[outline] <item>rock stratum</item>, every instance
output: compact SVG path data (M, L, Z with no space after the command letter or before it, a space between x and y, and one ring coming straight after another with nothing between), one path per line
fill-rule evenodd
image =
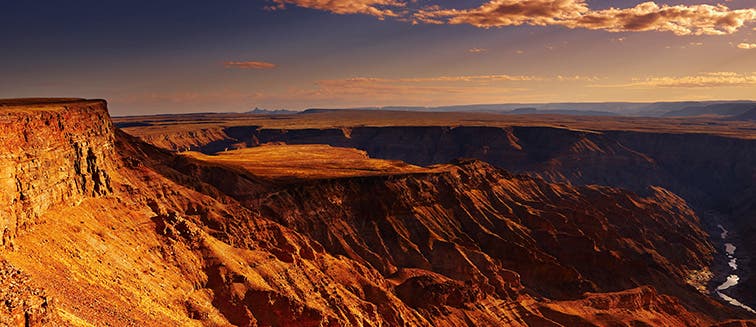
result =
M287 147L223 156L180 154L151 145L114 127L104 101L72 99L0 100L0 193L3 240L0 259L0 325L19 326L495 326L733 326L750 324L751 313L720 301L710 293L716 252L696 203L670 190L678 185L660 183L639 193L616 187L567 183L544 164L537 175L512 174L491 158L459 159L454 151L427 162L376 154L376 150L320 139L307 142L362 149ZM268 150L279 154L281 163L308 156L310 168L255 164L272 156ZM651 159L632 157L617 146L618 160L663 165ZM384 146L412 156L411 144L401 140ZM736 212L750 212L754 207L743 191ZM513 151L512 162L524 166L529 158ZM503 150L525 141L521 135L500 146ZM338 130L350 140L359 140L359 132ZM577 150L594 148L584 141ZM219 138L202 135L209 144ZM406 161L414 165L371 157ZM691 186L691 196L701 190Z

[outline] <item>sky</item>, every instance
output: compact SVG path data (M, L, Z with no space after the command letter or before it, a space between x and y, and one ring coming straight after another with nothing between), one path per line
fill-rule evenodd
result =
M107 99L112 115L223 111L246 111L253 108L280 109L331 108L404 105L417 106L506 103L714 100L756 100L756 0L666 0L644 1L616 0L372 0L150 1L144 0L0 1L0 98L29 97L78 97Z

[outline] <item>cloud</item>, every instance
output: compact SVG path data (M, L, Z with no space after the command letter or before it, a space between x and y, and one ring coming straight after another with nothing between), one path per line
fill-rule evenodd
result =
M671 32L677 35L720 35L733 33L746 24L756 21L756 9L752 8L747 9L731 10L723 5L659 5L654 2L645 2L631 8L592 10L584 0L490 0L479 7L467 9L443 9L437 6L429 6L412 14L416 23L445 24L467 24L483 28L526 25L536 25L540 26L559 25L571 28L581 28L614 32L663 31Z
M756 72L750 73L720 72L710 72L696 75L682 76L670 77L672 76L662 76L648 77L644 79L639 79L630 83L611 85L591 85L594 87L648 87L655 88L659 87L668 88L703 88L726 87L739 87L752 86L756 85Z
M267 62L255 61L228 61L223 63L226 68L245 69L272 69L277 67L277 65L272 63Z
M383 19L386 17L398 17L401 15L394 10L404 8L406 3L396 0L272 0L276 5L268 8L274 10L281 9L285 9L286 5L289 4L301 7L326 11L338 14L364 14L374 16Z
M756 49L756 43L741 43L737 45L737 48L749 50L752 49Z
M437 6L428 7L415 13L414 18L421 22L440 24L467 24L484 28L527 24L534 25L552 25L561 20L578 18L581 13L589 10L586 4L581 1L565 0L492 0L476 8L470 9L443 9Z
M469 53L476 54L481 54L487 52L488 50L484 48L472 48L468 50Z
M472 75L394 78L360 77L320 80L316 81L313 88L290 90L286 93L292 96L309 99L314 101L332 99L349 100L353 103L371 102L390 103L406 101L414 103L451 103L477 101L503 101L507 95L520 94L530 90L530 86L541 86L530 82L564 83L579 81L595 81L599 78L584 76L538 76L495 74L493 75Z
M484 82L507 81L536 81L543 80L543 77L523 75L521 75L491 74L493 75L471 75L449 76L442 76L422 78L410 78L388 79L383 81L386 81L404 83L439 82Z
M629 8L611 8L598 10L591 9L586 0L487 0L480 6L466 9L444 8L436 4L432 4L421 7L418 0L268 0L275 4L266 8L273 10L285 9L289 5L331 12L338 14L362 14L369 15L382 19L389 17L402 21L409 21L415 24L467 24L482 28L526 25L549 26L553 25L616 32L662 31L671 32L677 35L719 35L732 34L744 26L756 22L756 8L732 9L722 4L712 5L706 4L676 5L658 4L652 1L644 2Z
M644 2L632 8L622 9L611 8L604 10L584 12L578 19L565 22L564 25L571 28L601 29L613 32L632 31L664 31L671 32L677 35L721 35L734 33L741 27L756 20L756 9L751 8L747 9L731 10L723 5L677 5L673 6L665 5L659 5L653 2Z
M463 101L473 101L470 99L503 99L507 94L520 93L529 90L521 84L538 78L531 76L488 75L482 76L449 76L427 77L389 78L359 77L341 79L317 80L313 88L297 90L289 93L301 98L305 98L315 102L322 101L342 101L354 104L383 103L390 104L412 103L414 104Z
M584 76L580 75L566 76L561 75L549 76L519 75L494 74L488 75L469 75L447 76L421 77L393 78L357 77L335 80L324 80L318 81L318 83L338 81L341 83L382 83L403 84L426 83L480 83L485 84L494 82L539 81L594 81L600 78L593 76Z

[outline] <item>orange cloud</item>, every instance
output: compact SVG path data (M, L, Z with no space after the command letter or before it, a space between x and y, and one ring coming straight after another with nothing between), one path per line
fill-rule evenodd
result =
M432 6L414 13L414 18L420 22L440 24L468 24L483 28L526 24L535 25L552 25L561 20L579 17L580 13L588 11L587 5L581 1L565 0L492 0L476 8L470 9L442 9L437 6Z
M537 76L497 74L493 75L472 75L394 78L358 77L339 79L317 80L313 88L305 89L289 89L285 96L308 99L315 102L323 100L336 101L346 101L353 104L382 103L386 104L453 103L503 101L513 94L522 97L531 90L529 86L540 86L531 82L561 83L595 81L597 77L577 76Z
M525 25L547 26L552 25L616 32L660 31L671 32L677 35L717 35L732 34L744 26L756 21L756 8L739 9L733 10L723 4L673 5L661 4L651 1L644 2L630 8L611 8L599 10L592 10L585 0L489 0L478 7L465 9L453 9L443 8L438 5L429 5L419 9L417 0L269 0L276 4L268 8L274 10L283 9L288 5L327 11L338 14L364 14L382 18L391 17L401 21L410 21L414 24L467 24L483 28Z
M614 32L635 31L667 31L679 35L720 35L733 33L746 24L756 21L756 8L732 10L723 5L659 5L654 2L645 2L631 8L620 9L612 8L601 10L591 10L584 0L491 0L477 8L465 9L442 9L436 5L414 12L415 22L438 24L467 24L483 28L519 25L560 25L572 28L582 28Z
M567 22L563 25L573 28L601 29L614 32L631 31L667 31L679 35L717 35L732 34L747 23L753 23L756 19L756 8L732 10L723 5L677 5L673 6L665 5L659 5L653 2L644 2L632 8L622 9L611 8L604 10L585 12L579 19Z
M752 49L756 49L756 43L741 43L737 45L738 48L743 49L749 50Z
M493 75L472 75L450 76L442 76L422 78L411 78L389 79L382 80L389 82L414 83L431 82L481 82L504 81L532 81L543 80L542 77L522 75L491 74Z
M277 65L272 63L267 62L255 61L229 61L224 63L225 68L248 69L272 69L277 67Z
M752 86L756 85L756 72L752 73L718 72L712 72L695 75L673 77L669 76L662 76L650 77L625 84L613 85L592 85L595 87L653 87L682 88L703 88L726 87L739 87Z
M343 79L321 80L317 81L315 89L308 91L309 96L364 96L368 97L419 96L448 96L453 94L462 95L482 94L493 95L503 92L523 91L528 89L522 87L525 83L535 81L561 83L559 82L592 81L600 80L598 77L582 76L563 76L559 75L546 77L537 76L495 74L497 75L470 75L426 77L392 78L358 77Z
M598 81L600 78L593 76L584 76L580 75L568 76L559 75L544 77L545 76L519 75L493 74L491 75L471 75L449 76L421 77L393 78L357 77L333 80L321 80L316 82L317 85L338 85L346 87L354 86L362 87L366 85L393 85L401 87L429 86L436 87L439 85L454 85L458 86L483 85L489 85L492 83L515 82L544 81L558 82L569 81Z
M277 4L270 9L284 9L288 3L301 7L327 11L339 14L364 14L374 16L380 19L387 17L399 17L400 15L393 10L406 6L404 3L396 0L272 0Z

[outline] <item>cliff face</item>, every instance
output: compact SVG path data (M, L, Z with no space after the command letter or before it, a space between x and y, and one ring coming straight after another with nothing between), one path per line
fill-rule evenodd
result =
M0 143L4 147L0 159L0 203L5 203L0 210L0 232L3 246L9 246L16 235L30 224L34 224L39 216L54 207L75 205L85 197L105 195L112 191L108 171L114 171L113 126L109 119L105 101L64 101L64 103L28 105L22 104L0 105Z
M658 187L652 196L644 198L616 189L600 187L572 187L523 176L513 176L479 161L469 161L450 166L448 172L435 174L344 179L306 184L284 189L262 199L247 199L244 203L276 221L316 240L330 253L340 254L374 267L385 276L394 276L399 284L422 294L423 284L415 285L418 276L435 273L472 285L483 296L490 295L503 299L516 298L523 286L539 295L557 299L579 298L584 292L609 292L650 285L684 298L699 297L684 281L708 269L713 251L695 215L680 198Z
M358 298L376 306L376 319L393 325L400 321L399 311L406 310L423 318L410 324L442 326L502 324L569 325L574 320L606 324L609 310L632 310L639 316L612 317L618 322L669 323L673 325L706 325L709 319L689 312L706 312L716 319L728 309L696 291L702 289L713 250L693 213L680 198L660 188L654 189L654 195L644 198L622 190L602 187L573 187L524 176L514 176L479 161L465 161L437 169L438 173L343 178L285 183L271 182L266 189L245 189L244 184L218 177L215 165L181 159L173 162L171 167L224 190L248 209L316 242L324 252L368 268L379 283L369 286L362 282L346 289ZM275 255L285 262L297 262L303 251L286 250ZM559 300L551 307L531 297ZM611 297L630 298L619 308ZM582 299L585 291L601 292L589 300ZM343 300L342 306L351 308L353 302ZM297 249L293 244L283 248Z

